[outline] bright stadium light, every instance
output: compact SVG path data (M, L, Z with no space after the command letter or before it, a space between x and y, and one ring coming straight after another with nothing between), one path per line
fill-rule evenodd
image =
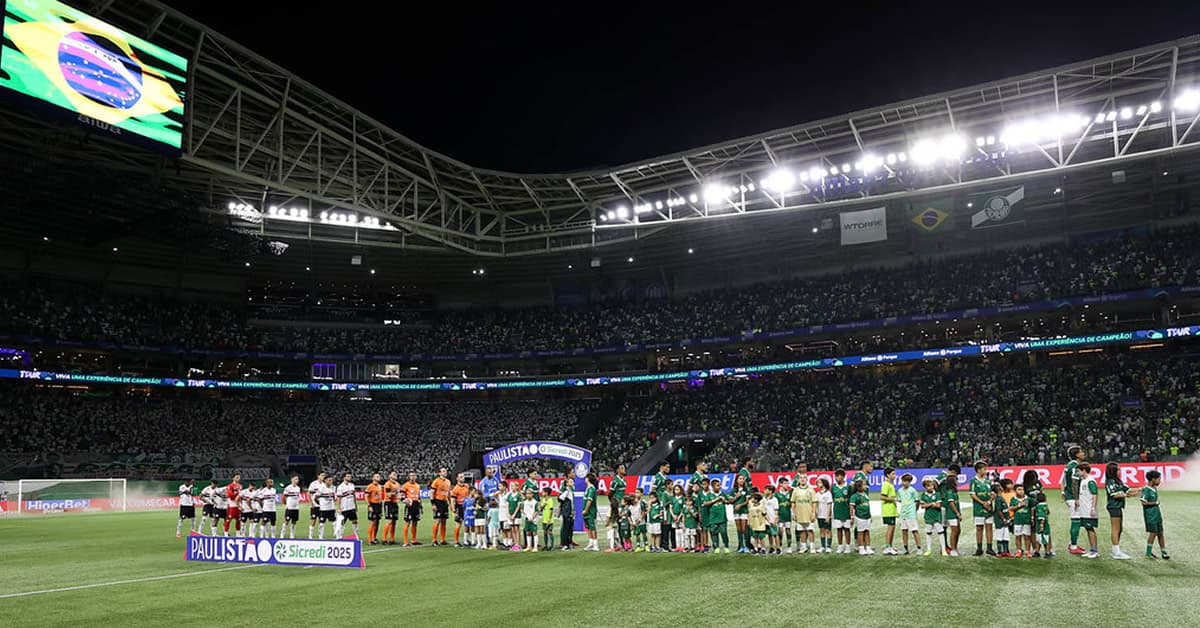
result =
M616 213L618 218L623 220L628 218L629 212L627 207L622 206L617 208Z
M1200 90L1192 89L1186 89L1176 99L1174 103L1175 108L1184 111L1193 111L1200 108Z
M694 193L691 193L689 197L689 202L693 204L697 203L698 201L698 195Z
M761 183L762 188L769 191L778 192L785 192L793 189L796 181L796 176L789 170L785 168L778 168L770 173Z
M943 159L950 160L960 159L966 148L966 141L962 136L956 135L948 135L942 138L939 147L939 151Z
M659 210L663 209L663 203L660 201L656 201L655 204L655 209Z
M610 220L615 219L616 215L616 213L612 210L610 210L605 214L607 219Z
M895 153L888 153L886 157L886 163L889 165L893 165L897 162L897 157Z
M1120 110L1120 115L1121 119L1130 119L1133 115L1133 110L1129 107L1125 107Z
M715 184L710 184L704 188L704 198L707 203L717 203L723 200L726 196L729 189L722 185L713 183Z
M1111 111L1106 115L1105 119L1106 121L1111 122L1115 120L1117 116L1117 112L1115 111Z
M937 159L938 155L937 145L935 141L931 139L926 138L918 141L912 146L911 151L914 162L920 165L932 164Z
M825 176L825 172L822 168L814 167L809 170L809 176L811 180L815 183L819 183Z
M799 172L799 180L806 183L808 181L809 177L808 173L804 171Z
M600 213L599 218L602 222L608 220L608 217L607 213Z
M232 201L231 200L228 204L228 210L231 211L235 211L237 207L236 203Z
M1150 105L1150 111L1153 113L1158 113L1162 110L1162 106L1161 102L1157 101L1153 101Z
M839 172L837 167L836 166L829 168L829 175L832 176L837 176Z
M1141 116L1145 115L1148 110L1148 105L1140 105L1137 109L1135 113L1136 115Z

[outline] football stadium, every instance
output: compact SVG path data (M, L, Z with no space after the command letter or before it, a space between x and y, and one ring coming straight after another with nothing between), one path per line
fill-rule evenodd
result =
M729 625L1142 625L1162 611L1200 617L1200 318L1200 208L1191 208L1192 176L1200 180L1200 35L1108 54L889 103L861 101L838 114L618 165L536 174L478 167L419 142L322 87L335 78L320 65L292 67L188 14L190 4L149 1L0 0L0 622L7 626L322 623L481 626Z

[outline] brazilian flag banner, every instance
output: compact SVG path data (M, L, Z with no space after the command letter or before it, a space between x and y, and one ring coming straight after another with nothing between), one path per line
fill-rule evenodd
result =
M938 235L950 232L954 228L953 203L953 197L943 197L909 202L906 212L910 226L919 233L923 235Z
M975 212L972 216L971 221L972 229L1010 225L1024 222L1024 199L1025 191L1024 186L1011 188L978 194L971 196L971 205Z

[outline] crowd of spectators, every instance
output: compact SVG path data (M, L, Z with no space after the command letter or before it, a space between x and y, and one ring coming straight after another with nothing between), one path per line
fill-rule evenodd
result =
M153 397L79 397L64 393L38 391L18 383L2 387L6 404L0 405L0 452L77 453L124 454L128 453L197 454L257 453L274 455L316 454L326 469L351 472L360 477L379 471L417 472L421 477L430 477L442 466L455 468L470 438L491 438L498 442L531 439L567 440L575 434L578 413L589 410L589 404L524 401L505 403L471 403L285 402L258 400L161 399Z
M1182 226L1151 237L1066 246L1060 244L983 252L935 261L919 261L897 268L862 268L842 273L761 283L752 286L696 293L674 299L601 303L578 307L430 312L428 321L374 329L338 329L307 327L295 322L286 327L250 327L246 310L215 304L176 302L74 291L68 293L12 287L0 293L0 331L83 341L104 340L140 344L294 352L401 353L449 354L596 347L712 336L726 336L811 325L1024 302L1142 288L1200 284L1200 247L1193 246L1198 230Z
M727 468L730 462L753 456L764 469L789 470L804 461L812 468L854 467L863 459L896 466L967 464L983 456L997 464L1050 463L1063 460L1067 444L1081 444L1102 459L1135 461L1144 452L1151 460L1195 451L1200 440L1200 363L1183 360L1136 360L1126 355L1108 354L1084 363L1054 360L1032 368L1025 358L931 364L900 370L851 369L714 382L669 394L628 400L617 420L604 426L588 443L595 456L607 466L635 461L657 437L683 431L725 434L705 457Z

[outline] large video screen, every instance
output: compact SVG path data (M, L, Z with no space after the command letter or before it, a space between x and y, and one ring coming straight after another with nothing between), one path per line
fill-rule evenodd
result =
M2 47L0 51L0 90L54 105L70 113L83 123L112 134L175 152L181 151L184 118L187 60L183 57L123 31L85 13L55 0L0 0L4 10Z

